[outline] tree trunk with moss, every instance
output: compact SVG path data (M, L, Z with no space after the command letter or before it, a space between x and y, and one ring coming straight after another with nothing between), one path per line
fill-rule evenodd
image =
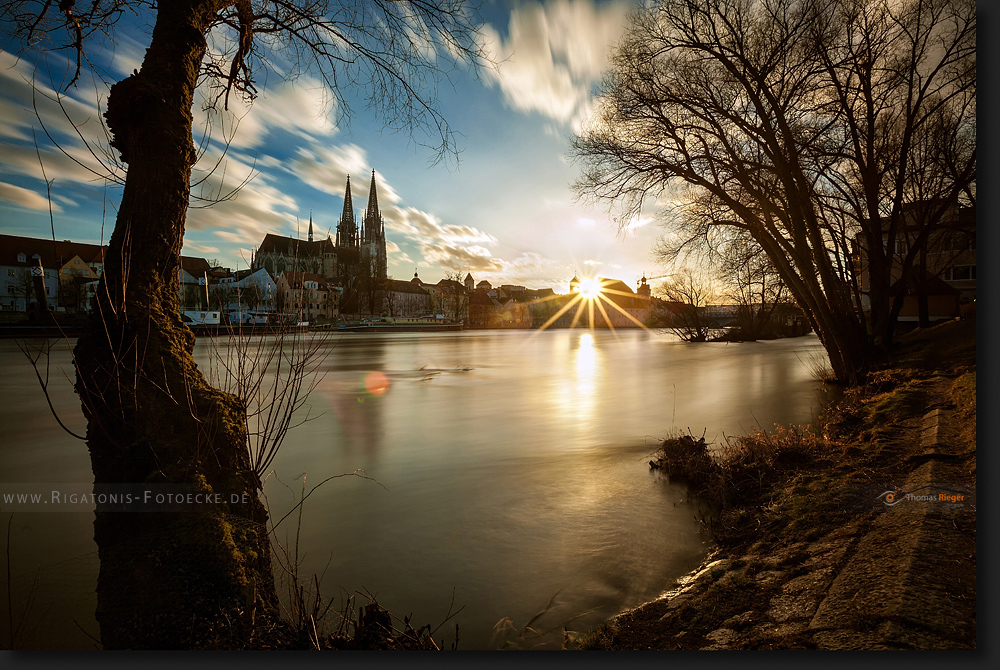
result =
M180 0L159 4L153 36L140 71L112 87L106 117L117 149L129 168L116 224L105 258L95 321L76 347L77 388L88 423L87 439L97 488L106 483L170 484L222 495L224 501L244 494L250 503L170 513L114 513L98 507L94 530L100 558L97 616L105 648L186 648L243 646L278 610L266 531L267 511L257 496L261 483L250 465L243 404L238 398L210 387L193 360L194 335L180 320L178 272L195 150L192 138L192 102L210 23L226 1Z

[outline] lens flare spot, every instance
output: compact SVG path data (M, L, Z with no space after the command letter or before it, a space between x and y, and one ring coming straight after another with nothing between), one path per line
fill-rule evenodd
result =
M369 373L365 378L365 388L372 396L379 396L385 393L388 389L389 385L389 381L385 374L379 371L374 371Z

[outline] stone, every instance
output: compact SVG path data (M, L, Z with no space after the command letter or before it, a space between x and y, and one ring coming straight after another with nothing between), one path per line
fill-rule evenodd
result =
M842 563L847 554L850 544L848 541L840 544L838 548L835 548L824 553L816 553L803 563L803 566L808 568L818 566L830 566L831 568Z
M749 635L752 639L768 639L775 640L799 634L808 629L804 622L791 622L776 625L772 623L766 623L756 626L750 630Z
M738 637L738 633L734 630L729 628L719 628L707 634L706 639L712 642L716 645L720 645L724 646L730 644Z
M787 574L783 571L773 570L766 570L760 572L755 575L754 580L761 585L769 585L781 580Z
M833 578L834 567L825 567L813 571L795 578L785 583L782 587L782 592L786 594L808 594L812 596L816 596L826 590Z
M723 622L723 627L736 629L739 628L743 628L753 623L758 618L758 614L755 611L751 610L741 614L730 617Z
M813 616L818 606L818 600L812 595L794 595L784 594L773 597L770 602L771 607L766 614L775 622L782 623L794 619L805 619ZM803 628L808 623L804 622Z

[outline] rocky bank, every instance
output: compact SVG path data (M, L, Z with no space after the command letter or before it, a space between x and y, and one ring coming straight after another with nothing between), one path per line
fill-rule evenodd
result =
M976 439L975 320L951 322L903 337L890 365L874 374L866 386L849 390L823 420L822 452L793 465L751 505L722 511L718 547L698 570L679 580L675 589L654 601L620 615L592 631L583 641L584 648L720 650L731 649L968 649L976 647Z

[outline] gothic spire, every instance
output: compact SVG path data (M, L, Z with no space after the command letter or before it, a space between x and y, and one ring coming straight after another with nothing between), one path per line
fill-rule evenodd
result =
M310 216L308 234L308 240L310 243L314 241L314 235L313 226L312 213L310 210Z
M340 222L337 227L337 235L336 246L341 247L341 246L348 247L357 245L357 226L355 220L351 194L350 177L348 174L346 189L344 199L344 206L342 216Z
M342 221L346 221L349 220L352 224L354 217L350 183L350 177L348 174L347 178L343 212L342 215Z
M370 190L366 214L364 218L366 238L367 241L374 241L375 236L380 232L381 226L381 217L378 204L374 168L372 174Z

